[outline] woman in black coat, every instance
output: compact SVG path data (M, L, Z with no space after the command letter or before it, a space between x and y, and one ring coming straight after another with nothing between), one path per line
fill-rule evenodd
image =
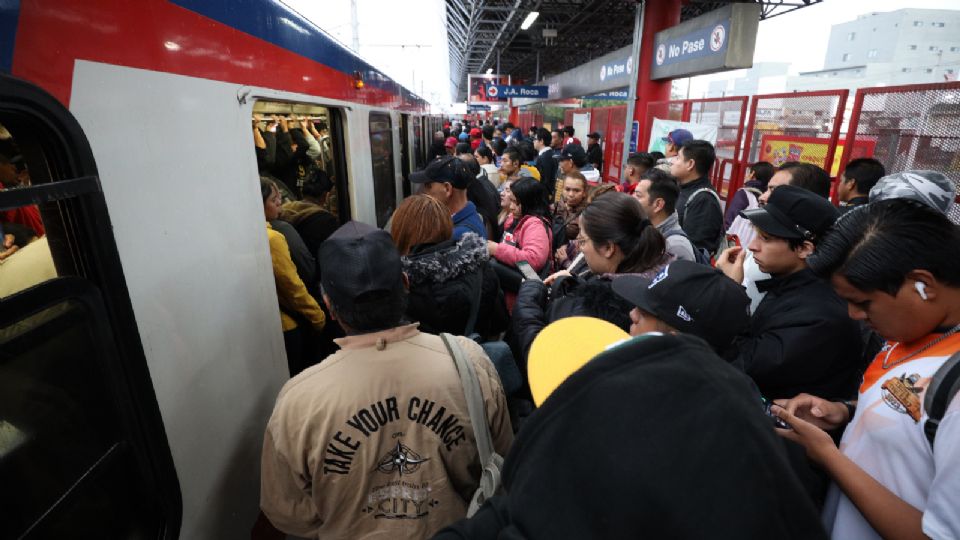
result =
M392 218L391 233L400 253L404 271L409 283L407 318L420 323L420 330L435 334L447 332L457 335L476 333L483 337L493 336L503 331L507 324L506 311L496 275L490 264L484 239L473 233L466 233L457 242L452 239L453 227L449 212L443 204L428 195L414 195L403 201Z

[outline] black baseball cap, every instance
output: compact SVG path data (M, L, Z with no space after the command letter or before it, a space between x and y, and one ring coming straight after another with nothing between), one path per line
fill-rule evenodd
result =
M812 240L823 235L833 224L840 215L839 210L823 197L800 187L789 185L783 185L774 190L764 207L741 211L740 215L749 220L758 228L771 235L782 238Z
M680 332L695 335L706 341L718 352L728 347L735 337L746 329L750 319L749 310L750 300L742 286L727 277L720 271L705 265L685 260L677 260L665 267L652 279L629 274L616 277L611 284L615 292L642 310L649 313Z
M411 173L409 178L410 182L421 184L436 182L443 182L450 183L455 189L466 189L474 178L468 171L464 162L455 156L441 156L432 161L425 169Z
M383 293L385 297L403 287L400 255L390 235L386 232L361 222L349 221L338 229L321 244L319 251L319 263L323 269L321 281L324 292L331 300L335 306L354 306L363 295L369 296L373 293Z
M562 160L572 159L578 166L586 163L586 154L581 145L574 143L569 143L563 147L559 155L559 159Z
M596 131L589 133L587 136L588 138L599 139L601 138L600 134L597 132Z

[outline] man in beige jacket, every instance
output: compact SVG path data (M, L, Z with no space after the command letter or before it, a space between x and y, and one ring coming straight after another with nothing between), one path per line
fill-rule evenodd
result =
M325 241L320 250L323 298L333 318L343 327L348 337L336 340L341 350L290 380L282 389L265 433L262 457L261 509L274 526L287 533L310 538L425 538L465 515L469 499L478 486L480 467L474 434L456 366L439 337L419 332L416 324L401 324L407 296L399 256L388 233L351 221ZM504 393L494 367L478 345L464 338L457 338L478 374L496 452L505 455L513 439Z

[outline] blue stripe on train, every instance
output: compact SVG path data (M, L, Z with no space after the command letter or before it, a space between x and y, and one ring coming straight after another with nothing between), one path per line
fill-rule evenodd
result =
M380 71L357 57L353 53L330 37L314 24L278 0L169 0L174 4L315 61L352 76L354 72L361 71L365 83L377 88L409 95L408 91Z
M20 0L0 0L0 72L10 73L12 69L13 52L20 9Z

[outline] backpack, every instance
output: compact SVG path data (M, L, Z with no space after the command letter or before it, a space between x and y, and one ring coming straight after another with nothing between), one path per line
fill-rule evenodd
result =
M470 421L472 425L482 468L479 486L472 496L467 512L467 518L471 517L476 513L486 500L501 491L501 479L504 458L498 454L494 449L481 388L474 367L465 356L455 337L450 334L444 333L440 336L456 365L466 400Z
M737 214L726 232L727 235L734 235L738 237L741 246L746 247L753 239L756 235L754 228L749 220ZM748 204L745 210L749 210L759 208L758 199L762 193L759 189L750 187L740 188L745 194L748 200Z
M566 230L566 226L575 219L579 218L579 214L570 216L570 218L565 220L560 216L554 216L552 223L552 250L554 252L562 246L566 245L568 241Z
M932 449L939 424L952 400L960 390L960 352L956 352L947 359L944 363L935 373L926 391L923 406L929 417L924 425L924 431Z
M728 239L726 233L721 226L719 236L717 240L718 247L716 252L712 253L705 249L694 246L694 250L701 249L707 253L708 260L728 248L737 245L732 240ZM698 195L703 192L711 194L719 206L722 220L723 208L723 204L719 196L712 187L705 187L694 191L686 201L686 205L689 205L692 200Z
M694 254L695 262L709 266L712 266L711 256L706 249L695 246L690 242ZM677 230L672 230L663 236L665 240L673 236L683 236L684 238L688 238L687 234L681 229Z

